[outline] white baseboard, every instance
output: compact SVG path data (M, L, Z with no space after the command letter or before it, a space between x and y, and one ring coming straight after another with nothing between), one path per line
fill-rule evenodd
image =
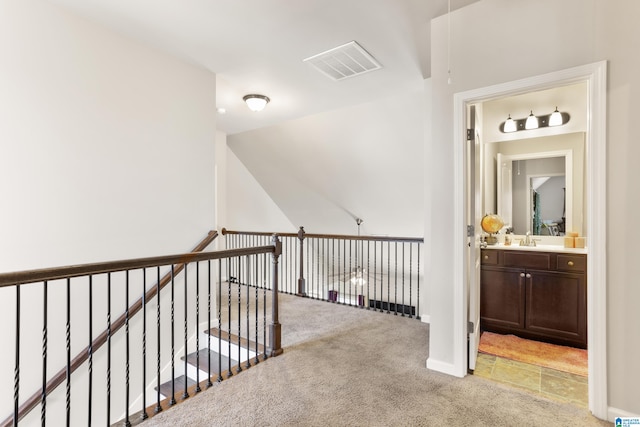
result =
M422 315L420 319L421 321L421 322L429 324L430 322L430 316L428 315Z
M619 417L626 418L640 418L640 414L636 414L620 409L609 406L608 409L608 421L613 422L615 422L615 419Z
M460 377L457 372L454 364L449 363L436 360L432 358L427 358L426 365L427 369L433 370L439 372L453 376Z

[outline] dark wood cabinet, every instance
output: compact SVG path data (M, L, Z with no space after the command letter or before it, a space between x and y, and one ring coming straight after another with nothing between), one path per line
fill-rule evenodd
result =
M501 333L510 333L526 338L582 348L587 347L586 297L586 254L581 254L491 249L483 249L481 253L481 329Z

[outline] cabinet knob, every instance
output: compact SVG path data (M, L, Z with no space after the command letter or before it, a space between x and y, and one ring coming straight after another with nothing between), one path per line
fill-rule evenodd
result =
M524 278L525 277L525 273L520 273L520 277Z
M526 278L531 278L531 274L527 273L526 276Z
M569 266L574 266L574 262L572 261L568 261L567 264Z
M489 256L488 255L484 255L484 259L487 260L489 259Z

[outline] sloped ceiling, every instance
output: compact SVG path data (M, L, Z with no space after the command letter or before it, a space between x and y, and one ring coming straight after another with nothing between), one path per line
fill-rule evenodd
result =
M307 231L314 232L354 234L357 230L355 217L365 219L361 229L364 234L410 235L422 236L424 218L423 201L424 128L425 102L423 91L417 90L361 105L299 119L268 128L234 135L228 138L228 145L247 167L293 224L297 226L303 225Z

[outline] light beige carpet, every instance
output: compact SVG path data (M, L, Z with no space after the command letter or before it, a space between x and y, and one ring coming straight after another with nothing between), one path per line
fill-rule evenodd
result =
M584 376L588 376L587 350L557 345L531 340L521 338L514 335L505 335L488 332L483 332L480 340L479 351L484 353L518 361Z
M281 294L280 319L282 324L284 353L230 378L143 423L145 427L160 426L452 426L604 426L610 424L596 419L580 407L554 401L474 376L456 378L426 369L425 365L428 355L429 326L417 320Z

